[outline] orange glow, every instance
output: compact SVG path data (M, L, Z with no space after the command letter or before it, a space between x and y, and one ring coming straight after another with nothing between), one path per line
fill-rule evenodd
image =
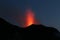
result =
M34 14L29 10L28 9L27 18L27 26L28 26L34 23Z
M34 24L35 19L34 16L35 16L33 12L30 10L30 9L26 11L26 22L25 26L28 26Z

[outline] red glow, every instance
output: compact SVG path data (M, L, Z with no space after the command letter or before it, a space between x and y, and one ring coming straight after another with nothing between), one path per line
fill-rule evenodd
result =
M27 27L35 23L35 19L34 16L35 16L33 11L31 9L27 9L29 10L26 10L26 14L24 15L26 15L25 19L26 17L25 21L26 19L25 23L25 27Z
M27 10L26 21L26 26L28 26L34 24L34 20L36 20L34 18L34 14L31 10Z

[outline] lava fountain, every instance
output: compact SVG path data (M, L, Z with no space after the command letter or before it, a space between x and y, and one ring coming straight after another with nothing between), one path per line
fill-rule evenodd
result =
M31 10L27 10L26 15L27 13L26 18L26 26L28 26L34 24L34 19L35 21L34 16L35 16L33 12Z
M34 12L30 9L28 9L27 11L26 9L25 18L25 22L24 27L27 27L33 24L37 24L37 22L35 18Z

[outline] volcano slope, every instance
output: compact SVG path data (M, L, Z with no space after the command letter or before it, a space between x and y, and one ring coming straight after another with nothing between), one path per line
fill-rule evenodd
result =
M0 40L60 40L60 33L56 28L50 27L45 26L41 24L39 25L33 24L29 26L26 28L24 28L14 25L11 24L2 18L0 18Z

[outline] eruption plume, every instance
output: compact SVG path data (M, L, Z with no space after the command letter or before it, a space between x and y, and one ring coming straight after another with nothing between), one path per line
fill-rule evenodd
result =
M26 10L25 17L26 18L25 21L25 25L23 26L27 27L33 24L37 24L37 22L36 22L34 13L31 9L27 9L29 10Z

